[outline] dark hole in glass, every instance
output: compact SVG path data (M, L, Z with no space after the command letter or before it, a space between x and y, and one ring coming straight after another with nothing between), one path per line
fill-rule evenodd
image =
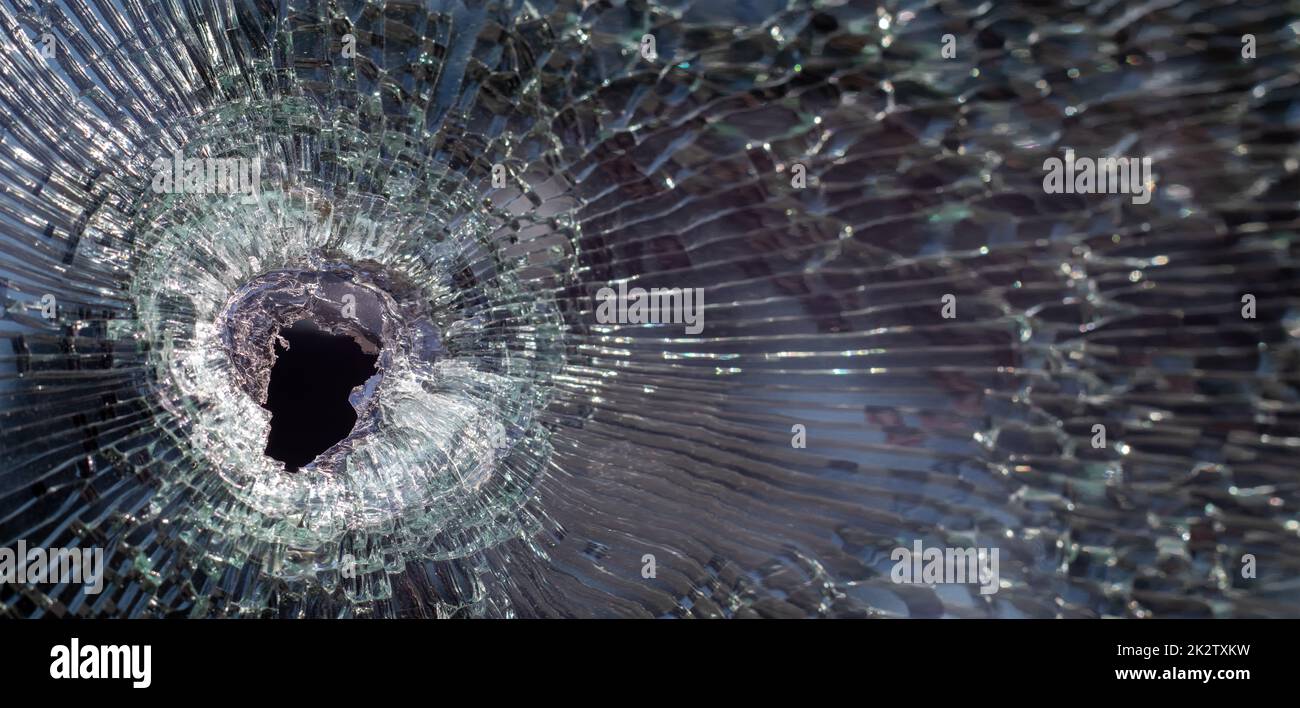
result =
M280 335L290 343L287 350L276 342L276 359L271 372L266 407L273 414L265 455L284 462L288 471L292 472L307 464L350 434L358 418L348 399L349 392L375 374L377 355L365 354L359 344L350 337L323 332L310 322L304 320L280 331Z

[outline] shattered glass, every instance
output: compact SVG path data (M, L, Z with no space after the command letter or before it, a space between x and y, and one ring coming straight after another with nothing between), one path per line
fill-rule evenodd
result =
M1271 616L1300 614L1300 327L1297 226L1300 113L1300 6L1293 2L1028 2L812 0L526 1L0 0L0 338L0 542L106 549L105 592L42 583L0 585L0 616L356 617L920 617ZM350 396L358 422L346 439L296 474L265 454L270 416L264 405L278 330L306 318L378 355L378 373ZM1119 195L1045 194L1042 163L1067 147L1085 155L1151 155L1157 176L1150 205ZM891 550L917 542L1001 548L1001 589L892 583ZM704 332L689 336L680 325L598 323L595 292L616 284L705 290ZM154 166L175 157L260 159L260 195L156 192ZM1242 58L1244 33L1257 38L1257 57ZM1238 572L1250 554L1257 577Z

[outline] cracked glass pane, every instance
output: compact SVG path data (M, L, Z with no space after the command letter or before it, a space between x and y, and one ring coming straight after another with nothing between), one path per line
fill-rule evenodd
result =
M0 584L0 616L156 617L922 617L1273 616L1299 613L1296 450L1300 443L1300 328L1297 229L1300 28L1295 3L948 2L831 0L524 1L0 0L0 429L0 545L103 550L101 591L47 578ZM929 578L927 549L970 549L972 579ZM289 437L315 435L295 454L271 443L276 414ZM275 391L296 376L299 407L280 414Z

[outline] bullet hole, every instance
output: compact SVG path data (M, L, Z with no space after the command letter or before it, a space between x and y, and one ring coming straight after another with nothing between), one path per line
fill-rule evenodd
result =
M348 399L350 392L376 373L377 355L364 353L360 345L350 337L323 332L309 321L304 320L280 331L280 336L290 344L286 350L278 340L275 345L276 359L272 368L265 407L273 414L265 455L284 462L288 471L293 473L350 435L358 418Z

